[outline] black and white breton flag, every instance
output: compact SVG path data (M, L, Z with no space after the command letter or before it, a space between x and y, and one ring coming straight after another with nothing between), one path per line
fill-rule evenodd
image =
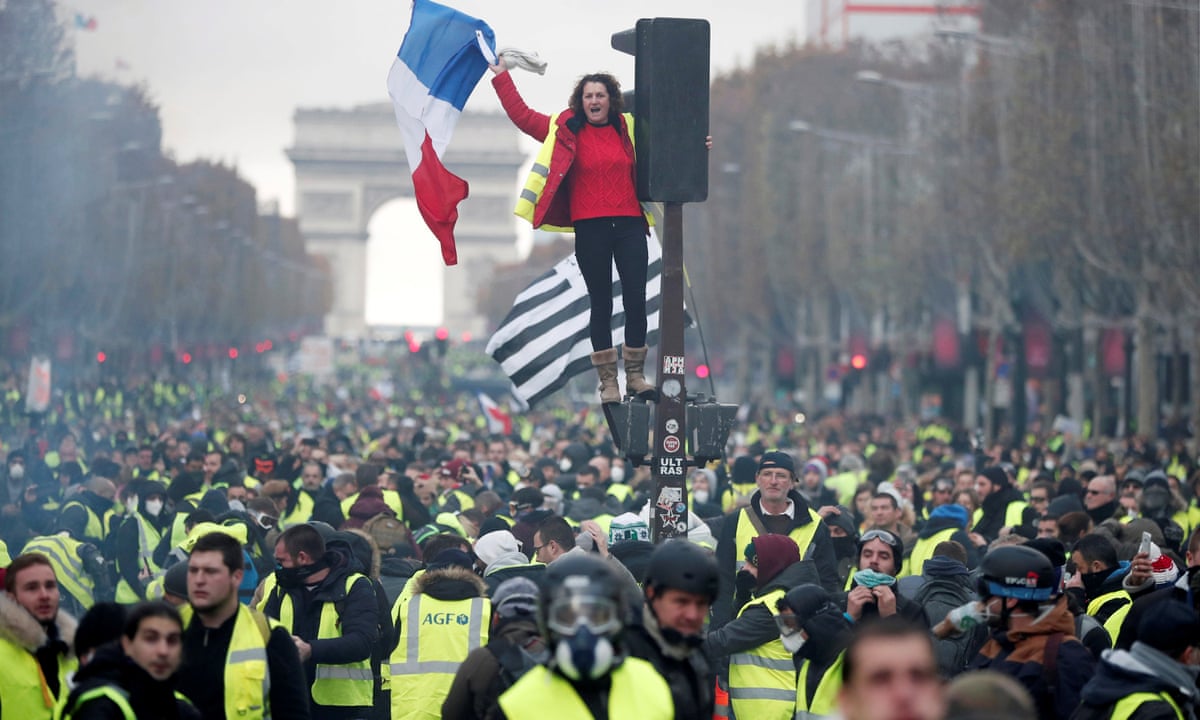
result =
M588 329L590 304L583 278L573 253L535 280L515 298L512 309L490 339L486 349L513 382L515 394L531 407L566 384L571 377L592 370L590 355L592 351ZM648 250L647 297L648 345L657 344L661 296L662 252L653 229L647 236ZM613 311L611 323L614 345L624 344L624 315L620 283L614 264Z

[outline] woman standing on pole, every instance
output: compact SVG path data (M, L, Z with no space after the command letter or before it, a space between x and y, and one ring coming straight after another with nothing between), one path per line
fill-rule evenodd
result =
M647 399L656 399L656 390L643 376L647 348L646 289L648 257L646 237L650 220L637 199L632 113L624 113L619 82L606 72L582 76L572 91L567 109L549 116L530 109L521 98L502 59L490 68L495 74L492 83L510 120L522 131L543 143L517 204L516 214L530 221L534 228L575 233L575 254L588 291L590 306L589 332L592 348L591 360L600 378L601 403L620 403L622 396L617 379L617 354L610 327L613 302L611 268L615 261L621 285L625 317L624 353L627 393Z

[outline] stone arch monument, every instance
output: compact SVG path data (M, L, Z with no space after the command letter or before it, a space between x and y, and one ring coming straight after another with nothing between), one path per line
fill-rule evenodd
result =
M377 209L396 197L412 197L411 176L391 103L376 103L349 109L298 109L294 115L295 143L285 151L295 168L296 214L309 251L327 258L333 274L333 306L325 322L326 335L355 340L366 335L366 249L368 223ZM485 331L483 315L476 310L477 290L487 282L494 264L514 262L517 258L515 217L511 214L517 190L517 173L526 158L519 148L517 131L502 113L462 113L445 159L446 167L470 183L470 196L460 204L456 235L459 264L446 272L444 290L444 323L453 333L469 332L477 337ZM430 236L421 241L437 242Z

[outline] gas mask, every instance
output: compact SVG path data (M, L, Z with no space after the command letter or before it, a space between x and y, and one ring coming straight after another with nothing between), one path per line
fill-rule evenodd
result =
M622 627L617 604L611 599L588 592L586 585L573 587L568 583L565 594L553 600L547 613L546 624L554 644L555 664L562 674L573 680L593 680L604 676L621 660L613 640Z

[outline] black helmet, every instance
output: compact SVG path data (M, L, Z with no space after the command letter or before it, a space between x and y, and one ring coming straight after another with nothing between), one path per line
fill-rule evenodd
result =
M1035 549L1019 545L1010 545L996 548L988 553L981 562L979 569L978 591L981 599L994 596L1029 601L1049 601L1056 589L1056 576L1053 566L1045 554Z
M703 549L687 540L678 539L669 541L659 546L651 555L643 585L646 589L674 589L707 597L710 603L716 600L719 585L717 564L714 558Z

